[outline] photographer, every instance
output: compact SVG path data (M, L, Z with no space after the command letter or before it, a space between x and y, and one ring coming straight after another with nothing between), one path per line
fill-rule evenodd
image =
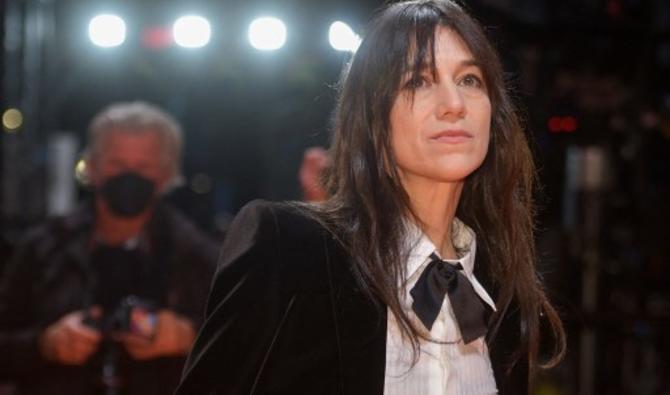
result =
M21 395L40 394L171 394L180 375L184 357L189 350L199 327L210 282L216 263L217 247L181 215L161 201L161 197L179 177L181 146L181 130L170 116L150 105L136 102L115 104L96 116L89 129L89 145L86 151L86 172L95 197L71 216L53 220L29 233L8 265L0 287L0 370L15 378Z

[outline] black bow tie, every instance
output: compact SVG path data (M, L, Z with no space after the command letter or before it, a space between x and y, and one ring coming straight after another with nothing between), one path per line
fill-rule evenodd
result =
M433 324L439 313L446 294L448 294L464 343L469 343L486 334L487 329L486 320L486 309L484 303L474 289L472 285L462 272L463 268L460 263L454 264L441 260L434 252L430 257L431 261L427 266L410 292L413 298L412 308L417 316L428 330L432 329Z

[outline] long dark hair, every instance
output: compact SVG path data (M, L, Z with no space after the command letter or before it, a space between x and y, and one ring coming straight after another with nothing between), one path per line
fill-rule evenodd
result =
M412 213L408 196L400 181L390 139L390 110L400 90L400 79L406 72L418 77L426 62L435 71L434 46L436 29L442 25L459 34L481 68L492 107L491 136L487 156L481 166L466 179L456 215L478 235L477 260L498 290L496 300L499 313L492 317L491 328L495 328L512 301L518 304L521 320L520 353L526 353L531 369L537 366L540 340L540 316L545 315L556 341L553 354L543 366L556 364L565 351L565 337L560 319L548 300L535 270L533 194L535 179L535 169L522 126L507 91L499 58L478 23L458 5L448 0L421 0L389 4L376 15L342 79L339 100L334 119L334 132L331 146L332 164L325 182L332 197L317 209L317 215L341 240L353 259L355 274L362 287L394 313L404 335L409 338L416 353L421 335L401 308L399 282L406 274L405 219L417 217Z

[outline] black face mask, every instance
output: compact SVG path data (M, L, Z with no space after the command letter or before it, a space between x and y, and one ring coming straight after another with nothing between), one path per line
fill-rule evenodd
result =
M126 217L133 217L142 213L149 205L154 198L155 186L153 182L133 172L126 172L106 180L99 191L102 197L106 200L107 204L111 211L119 216Z

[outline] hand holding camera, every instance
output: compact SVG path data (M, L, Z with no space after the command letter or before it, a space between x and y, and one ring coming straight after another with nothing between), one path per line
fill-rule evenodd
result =
M99 310L102 312L94 316L90 314L85 317L83 322L88 326L96 329L101 332L104 338L114 339L123 334L130 333L150 339L153 338L156 325L156 317L154 304L148 301L139 298L133 295L122 298L112 309Z
M167 356L176 356L185 355L189 350L194 340L196 333L191 321L169 310L153 311L149 305L129 296L113 311L104 312L97 306L85 311L75 311L64 316L45 330L40 339L41 352L47 360L69 365L83 365L95 354L104 338L109 338L122 345L133 359L144 360Z
M133 359L140 360L144 360L167 356L179 356L187 354L195 338L195 329L189 320L169 310L160 310L157 314L157 316L154 334L151 338L132 331L114 337L122 343L128 353Z
M102 314L99 308L93 308L90 312L78 311L72 312L64 316L59 320L51 325L45 330L40 338L40 349L43 356L48 360L68 365L83 365L97 350L102 338L101 332L96 329L84 324L84 318L86 315L94 317L98 317Z
M138 360L144 360L167 356L176 356L185 355L189 350L195 337L195 330L189 320L178 315L173 311L164 309L157 311L151 302L132 296L128 296L122 300L114 310L106 312L98 319L87 320L89 324L99 329L104 335L121 344L132 358Z

